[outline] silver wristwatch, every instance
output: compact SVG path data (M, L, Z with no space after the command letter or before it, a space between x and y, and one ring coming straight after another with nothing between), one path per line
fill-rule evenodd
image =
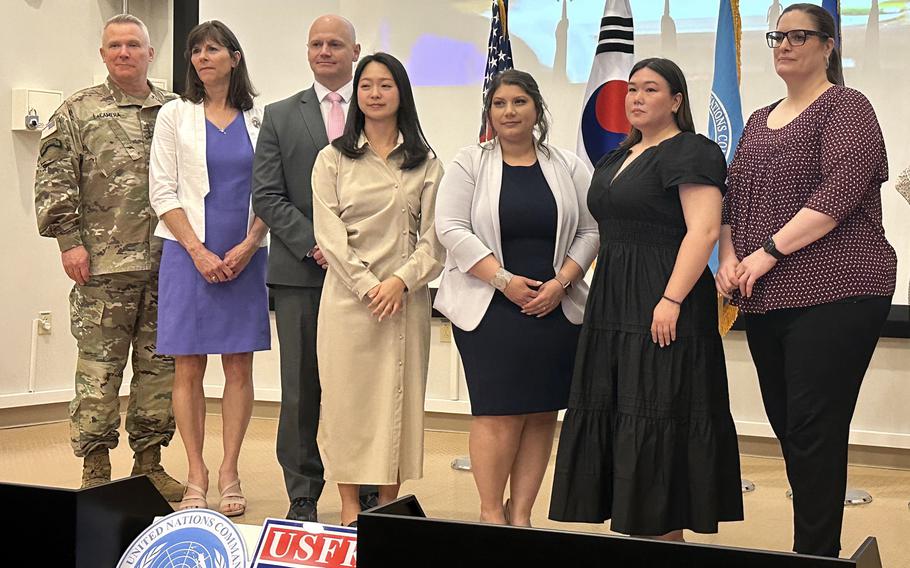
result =
M514 275L501 266L497 271L494 276L489 282L493 287L500 291L504 291L507 286Z

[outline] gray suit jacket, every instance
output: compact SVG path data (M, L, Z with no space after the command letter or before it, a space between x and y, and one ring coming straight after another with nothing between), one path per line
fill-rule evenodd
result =
M322 287L325 272L307 254L315 245L313 226L311 174L317 154L328 142L318 100L312 87L288 98L266 106L254 159L252 199L253 212L270 227L271 239L268 263L268 284L304 287Z

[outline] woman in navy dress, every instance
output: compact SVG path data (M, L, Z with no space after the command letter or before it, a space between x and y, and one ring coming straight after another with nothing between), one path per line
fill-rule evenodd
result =
M469 442L473 473L481 501L480 521L530 527L532 510L551 454L558 411L566 407L587 289L583 276L597 253L597 228L584 203L591 176L582 161L572 153L547 143L548 124L546 106L535 78L519 70L507 70L492 80L483 107L496 138L461 149L443 178L437 199L436 230L448 254L434 306L453 323L454 337L464 366L473 417ZM511 497L504 506L503 497L507 486Z
M154 135L150 167L150 198L161 221L155 234L165 238L160 273L158 352L175 356L176 372L173 393L174 414L188 457L188 479L181 509L207 506L208 470L202 457L205 417L204 376L208 354L221 354L225 383L222 405L224 458L219 470L220 511L229 516L244 514L246 503L240 488L238 461L241 444L250 418L253 398L252 371L253 352L271 348L266 281L266 225L250 212L253 155L262 111L253 106L253 93L240 46L232 32L218 20L197 25L189 34L187 44L189 62L184 96L164 106Z
M684 528L703 533L717 532L718 522L743 519L737 439L729 407L724 355L718 329L717 300L707 261L718 238L726 165L718 145L694 132L684 74L671 60L648 58L632 67L625 104L632 131L624 143L597 164L588 196L590 211L600 226L601 246L585 312L568 406L559 441L550 516L553 520L598 523L610 518L612 531L682 541Z

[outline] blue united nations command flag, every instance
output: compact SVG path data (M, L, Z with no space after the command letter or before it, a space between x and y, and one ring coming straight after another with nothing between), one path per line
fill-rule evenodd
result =
M503 71L513 68L512 50L509 38L507 21L508 15L508 0L493 0L492 5L491 31L489 36L487 64L483 84L483 96L485 100L490 85L494 77ZM482 116L479 140L484 142L493 138L493 131L486 116Z
M708 129L709 137L719 145L728 163L732 160L743 129L743 123L740 92L740 48L741 26L738 0L721 0L716 33L714 74L709 105L709 116ZM719 325L722 336L729 330L737 316L737 309L718 295ZM709 260L709 267L714 274L718 268L718 250L716 245Z
M740 53L739 53L741 30L738 0L721 0L716 34L714 74L709 105L709 116L708 129L709 137L719 145L729 163L732 159L743 128L743 123L739 85Z
M721 0L716 34L714 74L709 106L708 134L720 147L724 154L728 164L732 161L734 153L743 129L743 123L739 85L741 25L738 0ZM709 262L712 272L716 272L718 265L717 249L715 248Z

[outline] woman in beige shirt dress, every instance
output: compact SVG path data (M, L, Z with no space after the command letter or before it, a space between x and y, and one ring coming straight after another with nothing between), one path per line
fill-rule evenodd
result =
M316 240L329 264L318 315L317 355L322 393L320 424L317 439L325 470L325 479L337 482L342 502L341 523L350 526L360 511L358 491L360 484L379 485L380 505L396 498L402 481L422 477L424 400L429 356L430 300L427 284L441 272L444 252L437 239L434 224L435 195L442 171L420 128L410 83L403 65L391 55L378 53L363 58L354 73L355 96L350 106L344 134L319 154L313 171L314 225Z

